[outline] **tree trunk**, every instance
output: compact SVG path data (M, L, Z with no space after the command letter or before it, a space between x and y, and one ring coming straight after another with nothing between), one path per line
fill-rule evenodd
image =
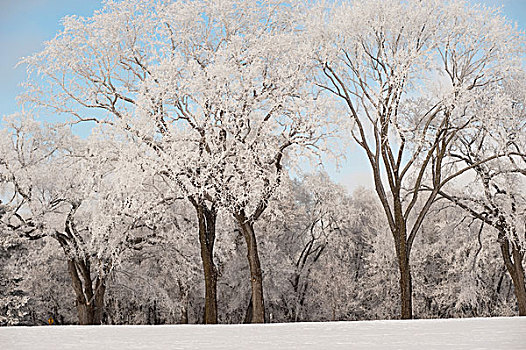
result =
M251 323L264 323L264 314L265 316L262 277L262 273L257 246L257 243L253 225L242 212L235 215L235 217L241 229L247 245L247 255L250 271L251 290L252 310L252 316Z
M395 236L395 240L397 257L400 276L399 282L400 290L401 314L401 319L412 319L413 316L412 311L412 280L407 242L405 231L405 227L400 227Z
M245 324L251 323L252 322L253 314L253 309L252 296L250 296L249 304L248 305L246 310L245 315L243 322Z
M503 259L507 270L511 277L514 289L514 293L518 302L519 314L521 316L526 316L526 293L525 276L523 262L523 254L517 246L518 245L511 243L504 233L501 233L499 239Z
M181 315L180 324L188 324L188 310L186 306L184 306L182 312L181 310Z
M525 274L524 267L522 262L523 258L523 253L514 245L512 249L512 254L514 258L515 278L512 278L514 285L514 291L517 299L519 311L519 316L526 316L526 295Z
M412 311L412 278L410 269L410 265L407 257L400 256L398 260L400 274L400 278L399 282L400 286L401 308L401 319L412 319L413 316Z
M68 262L68 268L70 276L72 280L72 284L76 297L76 305L79 325L101 325L104 308L104 304L105 284L103 280L99 278L96 279L95 287L95 291L93 291L92 283L89 271L89 264L70 259Z
M90 307L77 299L77 303L76 308L77 306L78 319L79 325L92 325L94 324L93 317L93 313Z
M97 278L95 286L94 304L92 303L94 310L93 324L99 325L102 324L103 317L104 313L104 300L106 288L105 283L103 279Z
M197 204L196 207L199 224L199 237L200 247L205 283L205 311L204 320L205 324L217 324L217 270L214 261L213 253L215 240L215 229L217 212L213 209L208 209L205 205Z

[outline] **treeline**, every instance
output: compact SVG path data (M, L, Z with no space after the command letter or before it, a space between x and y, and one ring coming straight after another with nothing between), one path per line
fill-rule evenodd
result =
M2 269L4 323L41 322L46 312L59 322L72 323L72 298L79 324L192 322L213 323L432 317L526 314L525 253L526 98L524 61L526 46L524 34L497 11L462 0L383 0L299 3L282 1L169 1L129 0L108 2L90 18L65 17L63 30L37 53L20 61L28 73L21 99L21 112L4 118L0 136L0 154ZM364 154L372 176L373 192L357 192L350 197L318 171L346 156L347 145Z
M326 175L311 175L289 183L289 195L273 208L276 218L261 228L262 235L260 240L267 322L331 321L385 319L398 318L397 271L395 253L374 193L369 190L356 190L351 197L344 188L333 184ZM450 205L433 210L432 217L424 226L422 237L416 244L413 266L415 291L415 318L511 316L517 313L512 283L499 255L496 231L481 225ZM109 276L102 321L106 324L168 324L204 322L203 285L198 242L193 233L197 225L189 211L182 233L168 232L154 244L130 250ZM78 320L75 299L67 269L67 263L59 246L51 239L28 243L20 239L3 244L1 280L9 282L2 296L5 325L44 325L51 316L56 324L76 324ZM223 323L241 323L249 321L250 303L249 275L243 238L227 216L221 220L217 243L218 287L218 322ZM5 303L7 297L12 303Z

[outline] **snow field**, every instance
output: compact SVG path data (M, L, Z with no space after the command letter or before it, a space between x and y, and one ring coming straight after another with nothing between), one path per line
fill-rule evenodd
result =
M381 321L270 324L260 325L219 325L215 326L195 325L131 326L59 326L37 327L12 327L0 328L0 342L2 350L15 349L209 349L249 349L253 350L268 349L406 349L526 349L526 316L512 318L484 318L437 320Z

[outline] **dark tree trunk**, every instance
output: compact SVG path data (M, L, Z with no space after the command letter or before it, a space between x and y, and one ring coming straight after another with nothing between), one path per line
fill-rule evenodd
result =
M513 249L512 254L514 258L515 278L512 278L514 285L514 291L517 299L519 311L519 316L526 316L526 296L525 273L523 263L523 254L518 248L514 246Z
M399 283L400 287L401 315L401 319L412 319L413 315L412 310L412 279L409 261L407 256L402 255L398 257L400 277Z
M88 263L70 259L68 262L68 268L70 276L72 280L72 284L76 297L76 305L79 325L101 325L104 307L105 282L101 279L97 277L95 284L95 290L93 290L92 282Z
M384 189L381 177L380 166L377 159L370 158L370 162L372 167L374 177L375 187L377 193L385 213L394 242L399 272L400 310L400 319L413 319L412 300L412 279L410 265L410 254L415 236L423 220L437 193L435 190L426 201L426 203L417 216L416 222L414 224L408 236L407 219L408 215L416 202L417 195L415 194L408 207L404 211L403 204L403 198L401 194L402 188L402 178L398 173L399 168L390 169L392 172L389 181L392 197L391 201L388 197ZM391 164L389 160L389 150L382 145L382 157L386 165ZM382 131L382 138L383 140L388 130L386 129Z
M291 282L293 289L296 301L295 305L292 308L292 320L297 323L300 318L301 310L303 309L309 285L309 278L313 264L316 263L325 249L326 245L325 243L316 244L315 238L312 238L304 247L296 263L296 272ZM315 226L311 225L311 233Z
M245 214L242 212L235 215L235 217L241 229L247 245L247 255L250 271L251 290L252 310L252 316L251 323L264 323L265 310L264 307L263 286L262 282L263 280L262 273L257 246L257 242L253 226L253 223L248 220Z
M95 287L94 305L91 306L95 309L93 310L94 316L93 318L94 324L101 325L104 313L104 300L106 288L104 280L97 278L96 282Z
M90 306L89 306L82 302L81 303L77 297L77 305L78 321L79 325L93 325L94 323L93 316L93 312Z
M249 303L246 310L244 319L243 323L246 324L250 323L252 322L253 314L253 310L252 295L249 300Z
M401 220L398 223L398 228L395 232L394 236L396 248L396 252L400 276L399 280L400 292L401 313L400 315L401 319L412 319L413 315L412 308L412 278L410 266L410 248L408 247L406 235L405 222Z
M511 277L514 289L514 293L517 300L520 316L526 316L526 293L525 276L523 262L524 253L520 251L519 247L508 239L504 233L500 233L499 240L501 251L505 266Z
M205 281L205 308L204 323L209 324L217 324L217 270L214 261L213 250L214 252L216 218L217 214L214 208L209 209L204 205L198 203L195 207L197 211L199 226L199 237L201 256Z

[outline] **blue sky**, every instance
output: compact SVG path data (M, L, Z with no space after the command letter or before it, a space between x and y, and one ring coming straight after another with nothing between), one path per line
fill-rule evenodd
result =
M25 78L25 72L24 67L14 68L20 58L36 52L43 48L43 42L53 38L61 29L60 19L67 15L90 16L94 11L102 6L101 1L97 0L0 0L0 117L18 111L16 97L21 91L19 85ZM334 179L345 185L351 190L360 185L371 185L371 178L365 158L361 150L351 150L350 155L339 172L328 169ZM506 16L517 23L522 30L526 30L526 0L487 0L481 1L473 0L473 2L482 2L491 6L503 7L503 12Z
M30 55L42 49L45 41L53 38L61 29L60 21L64 16L72 14L87 16L91 15L93 11L101 7L101 1L95 0L0 0L0 106L0 116L13 113L18 109L15 98L21 91L19 84L25 77L24 67L14 68L21 57Z

